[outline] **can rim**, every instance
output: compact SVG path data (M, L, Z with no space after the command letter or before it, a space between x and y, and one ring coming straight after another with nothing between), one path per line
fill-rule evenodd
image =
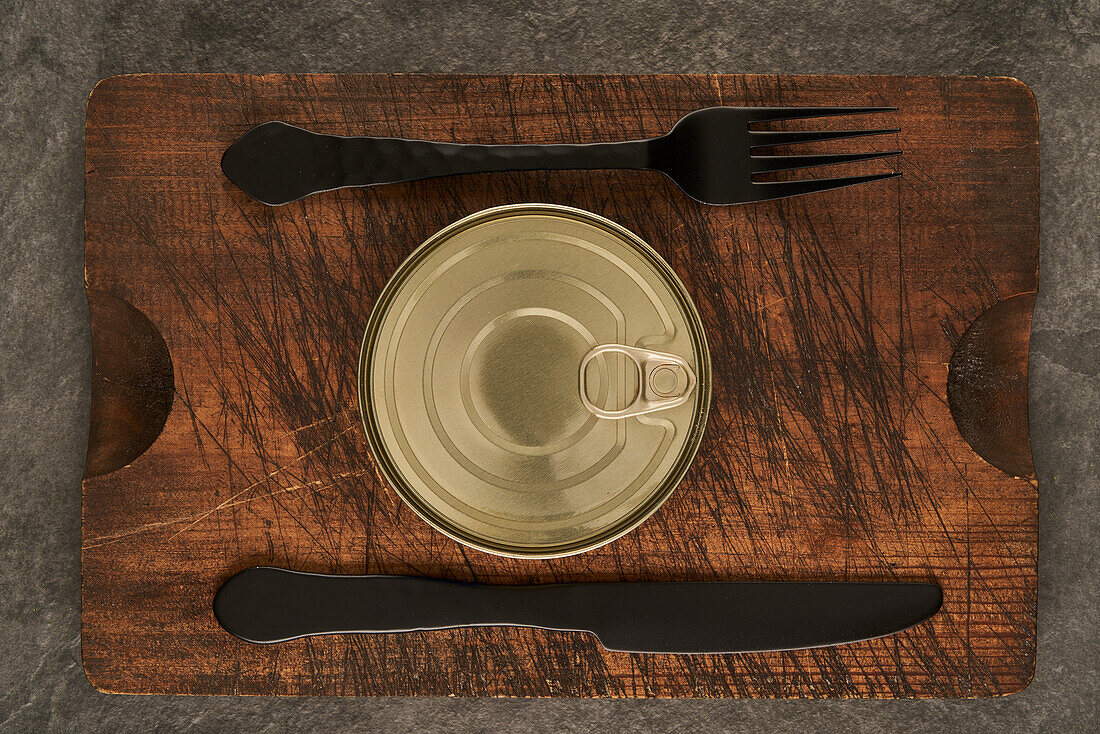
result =
M360 416L371 455L386 482L410 509L433 528L461 544L490 554L517 559L547 559L571 556L599 548L628 534L647 520L664 504L679 485L698 452L708 419L712 393L710 351L699 312L683 283L668 263L652 246L628 229L600 215L574 207L542 203L522 203L497 206L477 211L442 228L423 242L398 266L377 297L368 319L361 345L357 373L357 393ZM490 221L524 214L552 214L584 222L605 230L631 245L655 268L685 312L692 342L698 351L699 369L694 412L689 435L677 461L648 500L618 522L583 540L550 546L520 546L504 543L495 544L471 533L465 533L421 500L396 467L377 427L375 414L366 396L371 359L380 326L390 304L416 266L441 243L470 228Z

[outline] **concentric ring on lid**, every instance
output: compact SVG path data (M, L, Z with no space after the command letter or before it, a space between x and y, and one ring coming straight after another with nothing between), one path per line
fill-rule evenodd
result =
M701 440L710 402L710 360L699 316L680 280L654 250L626 229L589 212L555 205L527 204L493 208L468 216L432 236L403 262L377 299L366 330L359 363L359 402L369 447L387 481L417 514L446 535L487 552L516 557L553 557L582 552L611 541L639 525L665 501L687 470Z

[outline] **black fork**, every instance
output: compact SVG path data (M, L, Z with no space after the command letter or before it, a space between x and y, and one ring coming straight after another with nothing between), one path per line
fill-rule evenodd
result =
M224 154L221 167L227 177L255 199L269 205L285 204L318 192L347 187L373 185L476 172L563 169L637 169L662 171L692 198L708 204L725 205L781 198L843 187L900 175L894 172L823 179L776 182L753 181L757 174L897 156L901 151L816 155L760 155L759 148L900 132L896 129L821 131L750 131L750 123L894 111L893 107L713 107L695 111L681 118L668 134L650 139L590 144L557 144L479 145L377 137L347 137L317 134L282 122L266 122L245 133Z

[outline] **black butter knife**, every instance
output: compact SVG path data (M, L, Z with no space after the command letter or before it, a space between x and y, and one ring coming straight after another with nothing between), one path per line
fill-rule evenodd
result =
M930 618L942 605L942 593L938 585L925 583L801 582L619 582L508 586L475 584L418 577L328 575L296 572L272 567L252 567L229 578L214 597L214 612L220 624L230 633L249 642L272 643L318 634L403 632L473 626L518 626L593 633L608 650L651 653L725 653L784 650L844 644L897 633Z

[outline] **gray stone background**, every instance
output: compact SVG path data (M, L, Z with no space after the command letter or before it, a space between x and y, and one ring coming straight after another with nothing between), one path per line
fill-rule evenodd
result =
M233 4L160 1L5 0L0 8L0 494L0 693L0 729L15 731L345 731L660 731L1081 732L1098 730L1098 482L1100 382L1100 245L1097 241L1098 178L1096 124L1100 86L1097 0L860 1L720 2L661 0L645 4L566 2L321 2L270 0ZM1010 75L1026 81L1037 95L1041 121L1041 283L1031 353L1031 426L1041 496L1038 669L1032 686L1014 697L974 701L530 701L427 699L255 699L110 696L93 691L82 673L79 648L80 488L89 406L89 324L82 286L83 125L86 96L98 79L124 72L215 72L720 72Z

